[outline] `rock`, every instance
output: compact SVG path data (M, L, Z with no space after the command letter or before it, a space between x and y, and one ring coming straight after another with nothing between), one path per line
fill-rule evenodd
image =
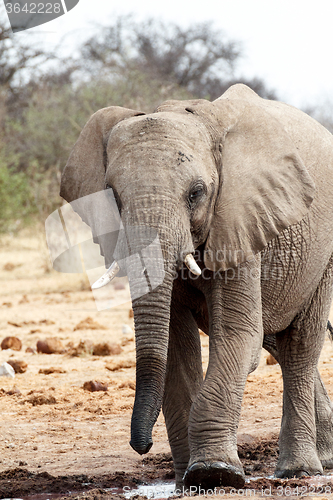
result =
M15 269L16 265L10 262L6 263L3 267L3 270L8 271L13 271Z
M27 353L37 354L36 353L36 349L35 349L31 347L27 347L25 351Z
M278 363L276 359L275 359L270 353L266 359L266 364L269 365L274 365Z
M106 383L101 382L97 381L87 381L89 382L85 382L83 386L83 389L89 391L89 392L102 391L107 391L108 389L108 384Z
M15 372L16 373L25 373L27 369L28 365L25 361L17 360L10 360L9 359L8 364L11 365Z
M101 329L105 330L108 328L94 321L91 317L87 317L87 318L83 320L76 325L73 330L75 331L78 330L85 330L89 329L94 330Z
M131 360L120 360L122 361L115 362L111 362L105 365L105 368L110 371L117 371L121 369L132 368L136 366L136 362Z
M12 336L7 336L9 337L4 338L2 342L1 343L1 348L2 350L9 349L20 351L22 347L22 343L20 339L16 337Z
M106 343L98 343L100 344L95 344L93 347L93 355L100 356L117 355L121 353L122 349L120 345L113 343L114 344Z
M4 362L0 367L0 376L5 376L13 378L15 377L15 372L12 366L10 365L6 362Z
M129 312L129 318L134 318L134 314L133 309L130 309Z
M88 354L92 354L94 349L94 345L92 341L88 340L82 341L82 339L76 347L72 346L74 345L68 345L72 343L70 343L66 346L70 348L69 349L68 354L71 356L79 356Z
M61 368L54 367L50 367L48 368L41 368L38 373L41 374L50 375L48 374L58 373L60 374L67 373L66 370L61 369Z
M56 404L57 402L56 398L53 395L49 396L42 394L37 394L39 395L34 395L24 401L30 403L34 406L36 406L46 404Z
M43 340L39 340L37 343L37 352L40 353L51 354L56 353L60 353L64 352L64 348L62 343L60 339L56 337L50 337Z
M134 332L133 331L131 327L125 324L123 324L122 327L122 334L125 335L133 335Z

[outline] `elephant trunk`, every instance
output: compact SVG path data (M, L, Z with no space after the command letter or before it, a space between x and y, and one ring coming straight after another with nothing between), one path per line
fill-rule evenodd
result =
M137 299L133 302L136 342L136 392L131 425L131 439L130 444L134 450L141 454L147 453L152 445L152 430L160 411L163 397L167 360L171 296L172 288L172 277L170 274L165 276L164 282L153 291L141 298Z
M147 453L152 445L152 429L160 412L164 391L167 362L171 298L174 278L181 254L194 251L190 232L185 229L180 217L175 218L176 208L175 202L171 196L155 197L153 201L145 197L137 198L122 209L122 217L124 231L118 241L114 256L120 267L125 266L129 281L134 315L136 346L136 391L131 428L131 447L140 454Z

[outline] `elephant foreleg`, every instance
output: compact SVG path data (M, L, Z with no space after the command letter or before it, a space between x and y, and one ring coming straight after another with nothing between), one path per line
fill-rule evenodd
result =
M191 406L202 384L203 380L200 337L197 324L194 319L190 310L173 301L171 311L167 370L163 406L163 410L174 463L177 487L181 486L184 473L188 464L190 454L188 440L188 421Z
M260 276L260 267L257 259L240 266L238 271L231 270L210 282L206 290L206 298L209 310L209 364L205 380L196 399L192 405L189 422L189 439L191 458L184 479L186 485L200 486L204 488L213 488L222 484L242 488L245 479L242 466L237 453L237 431L244 388L247 376L257 358L255 354L262 347L262 322Z
M327 418L328 405L326 392L321 382L317 367L319 356L323 345L328 317L332 298L332 260L328 266L317 289L307 307L292 323L284 332L277 334L276 341L278 357L282 370L284 384L283 403L283 415L279 443L280 453L276 471L277 477L288 477L317 474L323 471L320 459L326 460L320 451L327 452L327 445L323 446L324 436L320 427L331 429L330 418ZM315 401L315 389L318 394ZM319 435L316 429L320 430Z

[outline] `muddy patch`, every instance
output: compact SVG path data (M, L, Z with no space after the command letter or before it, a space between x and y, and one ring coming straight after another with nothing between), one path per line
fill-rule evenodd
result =
M5 471L1 474L0 485L0 498L19 498L30 500L44 499L43 495L51 500L58 498L62 500L76 499L94 500L110 498L133 498L138 500L138 497L157 498L165 498L177 494L181 496L193 496L205 494L211 496L211 490L206 492L193 489L175 490L173 481L174 477L174 472L171 454L162 453L146 457L139 463L136 470L129 474L124 471L117 472L110 474L54 476L46 472L38 473L31 472L23 468L18 468ZM326 495L333 494L333 479L331 475L286 480L272 478L278 453L277 437L273 439L239 444L239 453L245 472L248 477L243 490L236 490L230 487L221 487L216 489L214 495L231 496L269 496L273 497ZM333 471L326 471L327 475Z

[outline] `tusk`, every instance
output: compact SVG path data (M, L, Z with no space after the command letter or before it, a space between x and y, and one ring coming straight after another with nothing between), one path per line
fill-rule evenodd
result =
M91 289L97 289L102 287L108 284L118 273L120 269L119 264L115 261L114 261L106 272L91 286Z
M201 275L201 270L195 260L192 254L187 254L184 260L184 262L188 269L194 274L198 276Z

